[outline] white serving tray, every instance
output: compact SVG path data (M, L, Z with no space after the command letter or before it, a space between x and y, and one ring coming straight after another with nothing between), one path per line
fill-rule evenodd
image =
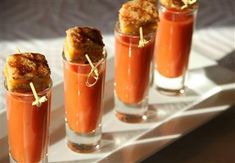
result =
M150 89L148 119L146 122L135 124L124 123L120 121L114 116L113 89L113 74L113 59L112 57L108 62L107 68L108 72L105 94L105 103L103 119L103 132L100 151L89 154L80 154L73 152L66 146L65 141L64 115L63 102L63 83L56 85L53 89L53 111L51 121L51 141L48 154L49 162L54 163L98 162L133 162L142 160L166 146L209 120L229 108L235 98L235 74L224 68L212 64L208 67L191 69L189 73L187 82L188 88L185 95L177 97L170 97L159 94L153 87ZM4 134L0 135L0 162L7 162L7 139ZM0 125L4 123L0 116ZM199 61L203 62L203 58ZM0 114L1 117L5 114Z
M65 162L98 162L133 162L142 160L154 152L155 152L201 125L205 123L223 111L229 108L229 106L235 100L235 75L226 69L216 66L212 66L201 69L195 69L190 72L188 78L188 84L190 87L184 96L178 97L174 97L164 96L156 92L154 88L151 88L149 98L149 109L148 114L149 118L146 122L135 124L124 123L120 121L114 116L113 89L113 81L107 82L106 87L105 109L103 119L103 133L101 147L100 151L90 154L78 154L69 150L65 143L63 119L63 115L61 113L61 125L51 137L52 143L49 149L49 161L54 163ZM59 112L57 118L60 116Z

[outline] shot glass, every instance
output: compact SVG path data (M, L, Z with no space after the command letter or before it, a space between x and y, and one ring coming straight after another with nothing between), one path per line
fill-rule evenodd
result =
M103 105L103 100L105 80L106 64L106 59L107 55L104 49L103 53L105 57L98 62L94 64L98 71L98 78L95 79L90 64L86 64L74 63L67 60L63 53L64 77L64 84L65 106L65 115L67 144L70 149L76 152L85 153L94 151L98 149L100 144L101 136L101 124Z
M42 103L40 107L34 106L32 104L35 99L32 93L20 93L12 92L7 90L6 93L7 115L8 129L8 138L10 161L12 163L47 163L47 155L49 140L49 126L51 107L51 86L49 88L37 93L40 96L44 96L47 98L47 102Z
M192 7L184 9L174 9L163 6L160 2L159 7L159 17L160 19L157 31L155 46L154 59L155 64L154 77L154 81L156 88L161 92L170 95L176 95L184 92L185 84L185 78L188 66L190 52L191 50L192 38L194 29L195 21L198 5L196 2Z
M119 23L117 23L114 31L115 37L115 80L114 84L115 88L114 92L115 96L115 105L116 117L122 121L127 122L133 123L142 121L146 119L146 113L148 106L148 95L150 83L151 69L154 47L155 33L150 33L143 36L148 42L144 47L139 47L140 35L125 34L120 31L119 27Z

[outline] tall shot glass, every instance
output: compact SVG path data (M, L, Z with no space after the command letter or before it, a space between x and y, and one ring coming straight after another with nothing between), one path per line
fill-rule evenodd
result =
M100 61L94 64L98 71L98 78L94 79L92 68L90 64L83 64L67 61L63 53L64 77L64 84L65 106L65 112L66 116L65 120L66 124L66 130L67 144L70 149L77 152L83 153L90 152L94 151L98 149L101 138L101 124L103 105L103 100L105 80L106 64L106 59L107 55L105 50L103 51L104 57Z
M146 119L146 113L148 106L148 95L150 83L151 68L151 64L152 60L154 47L155 33L150 33L143 36L148 42L144 47L139 47L140 36L138 35L125 34L120 31L119 27L119 23L117 23L114 31L115 37L115 91L114 90L115 98L115 106L116 116L122 121L131 123L135 122L139 122Z
M8 139L9 147L10 163L47 163L47 155L49 139L49 126L51 106L51 86L43 91L37 93L39 97L45 96L48 100L44 102L39 107L31 105L35 100L33 93L24 93L12 92L8 90L6 92L7 115L8 129Z
M154 81L156 88L161 92L170 95L176 95L184 92L185 82L185 76L188 68L188 64L191 47L196 15L198 6L197 2L192 6L188 8L182 9L177 9L169 8L160 3L159 6L159 16L160 20L157 31L155 46L154 58L155 62Z

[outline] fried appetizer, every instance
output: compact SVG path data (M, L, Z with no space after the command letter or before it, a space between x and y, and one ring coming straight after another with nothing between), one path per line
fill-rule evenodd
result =
M87 63L87 59L86 59L85 55L88 54L92 62L97 62L102 58L104 57L103 54L104 43L103 43L101 34L99 30L93 28L87 27L75 27L68 29L66 32L67 35L65 40L64 49L64 54L67 60L74 62L81 63Z
M51 82L50 74L50 70L48 64L44 55L37 53L20 53L18 54L14 54L8 57L4 68L4 75L6 79L6 85L9 91L16 92L31 92L30 84L28 83L33 82L36 91L41 91L49 87L52 81Z
M131 34L138 34L139 32L139 28L142 27L144 32L144 33L148 33L153 32L156 30L158 21L158 14L156 5L156 1L152 0L133 0L125 3L124 3L119 11L119 22L120 30L122 33Z

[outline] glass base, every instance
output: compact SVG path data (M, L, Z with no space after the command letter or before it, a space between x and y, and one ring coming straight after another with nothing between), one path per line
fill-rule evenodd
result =
M101 138L101 126L99 126L96 130L89 133L77 133L70 129L67 123L66 124L66 130L67 144L70 149L75 152L82 153L88 153L93 152L99 149L99 146Z
M168 95L180 95L184 93L184 87L185 75L179 76L180 77L170 78L163 76L155 69L154 72L154 83L157 90L158 91L163 94Z
M184 88L183 88L179 90L174 90L166 89L156 86L156 90L162 94L169 96L182 96L180 95L184 94L185 91Z
M136 104L127 104L119 100L115 92L115 105L116 117L120 120L124 122L131 123L137 123L143 121L147 119L146 113L148 108L148 99L147 97L143 100L140 102Z
M140 116L133 115L129 114L121 113L117 111L116 110L116 114L115 114L118 119L124 122L131 123L136 123L144 121L148 118L147 117L146 115Z
M11 155L9 152L9 162L12 163L20 163L22 162L17 162ZM47 154L44 159L38 162L33 162L36 163L48 163L48 159ZM32 162L27 162L30 163ZM25 163L27 163L26 161Z

